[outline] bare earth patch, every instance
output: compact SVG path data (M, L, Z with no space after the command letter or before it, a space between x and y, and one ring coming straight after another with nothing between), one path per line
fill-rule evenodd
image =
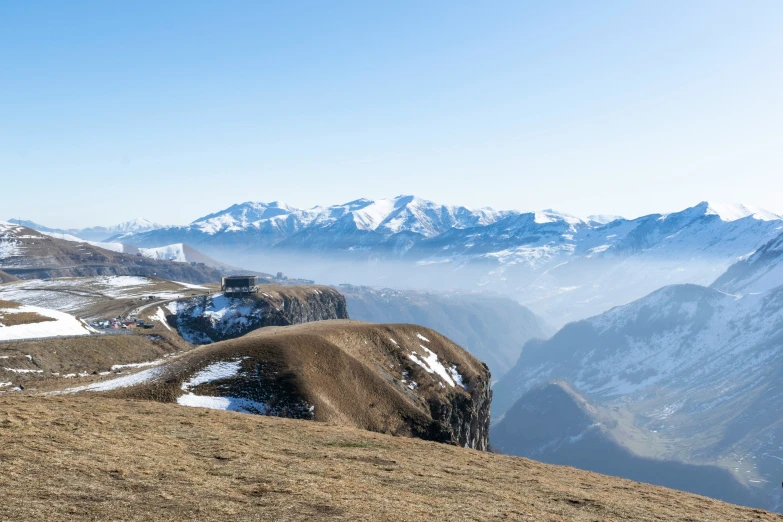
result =
M394 437L321 423L198 409L151 402L110 399L98 396L41 397L10 393L0 394L1 520L430 520L621 521L781 521L783 517L758 510L738 507L703 497L568 468L413 439Z
M0 309L13 309L17 308L21 306L20 303L12 301L4 300L0 299Z

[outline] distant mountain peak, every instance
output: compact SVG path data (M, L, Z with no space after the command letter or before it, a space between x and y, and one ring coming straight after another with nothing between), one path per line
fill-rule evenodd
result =
M562 221L568 223L569 225L588 224L584 219L552 209L545 209L543 210L534 212L534 219L536 223L543 224L558 221Z
M730 222L749 217L762 221L770 221L783 219L783 217L765 209L751 205L732 203L726 203L711 201L703 201L698 204L677 214L691 213L705 216L714 215L726 222Z
M591 222L596 223L603 225L616 221L625 219L623 216L610 214L595 214L589 215L586 219Z
M145 218L136 218L113 226L107 227L108 231L117 232L144 231L162 228L162 225L149 220Z

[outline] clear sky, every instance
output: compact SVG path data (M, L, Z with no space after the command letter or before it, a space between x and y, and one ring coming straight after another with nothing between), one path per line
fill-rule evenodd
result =
M284 201L301 207L410 193L443 203L525 210L554 208L575 214L611 213L631 216L682 209L704 199L755 204L783 214L783 1L720 1L467 1L245 2L217 1L0 1L0 219L23 217L52 226L106 225L140 216L164 223L181 224L239 201Z

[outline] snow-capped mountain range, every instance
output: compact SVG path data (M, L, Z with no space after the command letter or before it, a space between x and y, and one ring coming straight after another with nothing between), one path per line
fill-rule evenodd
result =
M103 241L111 237L119 234L136 233L141 233L153 230L163 226L143 218L138 218L115 225L106 227L98 226L80 229L62 229L50 228L28 220L14 219L7 220L8 222L28 227L38 231L73 236L83 240L94 241Z
M149 231L118 234L110 240L149 248L185 242L222 261L267 271L285 270L328 283L350 283L408 287L488 289L512 296L557 325L587 317L642 296L667 284L682 283L710 284L737 260L749 255L783 231L783 217L754 207L703 202L682 211L627 219L603 215L581 218L552 210L532 212L505 211L441 205L411 196L379 200L362 199L339 205L301 210L282 203L242 203L203 217L186 226L164 227Z

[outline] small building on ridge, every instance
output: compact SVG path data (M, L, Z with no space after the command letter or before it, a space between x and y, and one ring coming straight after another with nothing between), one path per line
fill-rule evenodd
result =
M258 292L258 276L223 276L221 282L221 290L227 295L241 295L242 293L249 294Z

